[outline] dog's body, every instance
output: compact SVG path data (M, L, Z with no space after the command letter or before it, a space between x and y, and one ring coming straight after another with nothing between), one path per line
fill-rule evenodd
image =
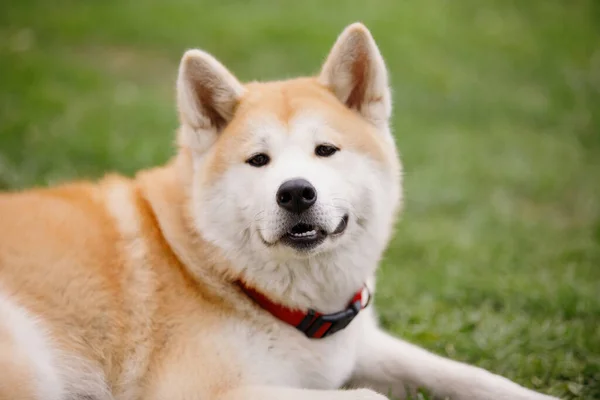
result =
M368 389L336 390L343 386L366 387L401 397L421 386L440 397L459 399L550 399L478 368L444 359L381 332L376 324L371 305L360 312L346 328L322 339L311 338L257 305L239 285L247 286L287 308L333 313L346 309L352 296L365 285L373 291L375 269L391 234L394 218L401 201L400 165L388 126L391 104L385 65L371 36L364 26L355 23L340 36L318 78L242 85L210 55L192 49L183 58L178 81L178 99L181 123L178 154L168 165L138 174L133 180L111 175L96 184L85 183L0 195L0 372L0 399L145 399L265 399L383 399L382 395Z

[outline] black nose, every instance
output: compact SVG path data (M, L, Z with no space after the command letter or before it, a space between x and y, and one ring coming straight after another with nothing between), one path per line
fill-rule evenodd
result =
M277 192L277 202L279 206L293 213L299 214L307 210L316 202L317 196L316 190L306 179L293 179L285 182L280 186Z

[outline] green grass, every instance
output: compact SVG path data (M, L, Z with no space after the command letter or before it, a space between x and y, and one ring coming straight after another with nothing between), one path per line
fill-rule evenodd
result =
M176 117L174 109L174 81L179 58L186 48L201 47L214 53L242 79L282 78L315 73L337 34L346 24L360 19L372 29L391 71L395 97L394 128L406 168L406 208L382 267L376 301L385 326L400 335L444 355L481 366L542 391L567 398L600 399L600 4L593 0L486 0L383 0L338 2L300 1L295 2L243 1L155 0L54 1L24 0L0 3L0 187L9 189L54 183L78 177L97 177L109 170L132 174L135 170L163 162L171 156Z

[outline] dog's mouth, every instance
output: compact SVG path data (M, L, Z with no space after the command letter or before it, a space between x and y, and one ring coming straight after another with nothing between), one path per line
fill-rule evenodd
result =
M326 230L319 226L303 222L298 223L294 226L282 236L281 241L284 244L298 250L310 250L318 246L325 240L327 236L336 236L340 235L345 231L348 224L348 215L345 215L341 220L337 227L330 234Z

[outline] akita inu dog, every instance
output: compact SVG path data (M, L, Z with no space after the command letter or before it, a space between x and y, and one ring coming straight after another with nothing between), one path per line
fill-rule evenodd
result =
M391 100L385 64L369 31L362 24L352 24L341 34L317 77L274 82L242 84L212 56L196 49L184 53L176 86L179 114L178 153L168 165L140 173L133 179L109 175L97 183L77 183L0 195L0 399L108 399L181 400L188 399L333 400L382 399L389 394L400 398L421 387L444 399L551 399L484 370L440 357L386 334L378 328L370 302L377 265L391 235L394 220L401 201L401 169L390 128Z

